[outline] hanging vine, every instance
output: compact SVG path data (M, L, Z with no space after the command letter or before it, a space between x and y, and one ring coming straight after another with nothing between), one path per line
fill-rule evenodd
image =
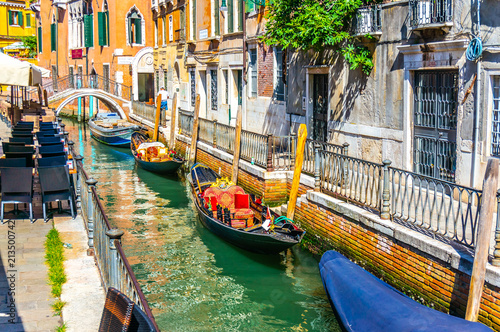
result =
M312 49L320 51L327 47L336 48L349 64L351 69L361 68L364 73L369 74L373 68L372 53L365 46L357 45L354 38L350 32L350 27L357 10L362 6L367 4L367 0L274 0L269 7L264 42L269 45L279 45L285 48L291 47L300 50L307 50Z

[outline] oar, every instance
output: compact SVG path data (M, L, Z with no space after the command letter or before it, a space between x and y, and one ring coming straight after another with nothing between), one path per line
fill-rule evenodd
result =
M193 169L193 171L195 175L198 187L199 193L201 193L201 188L198 177L197 173L195 169Z

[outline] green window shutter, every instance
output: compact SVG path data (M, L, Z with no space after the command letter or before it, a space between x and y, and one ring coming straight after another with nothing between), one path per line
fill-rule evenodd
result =
M94 46L93 33L93 15L84 15L84 46L87 47L92 47Z
M108 47L110 42L109 29L109 11L106 11L105 14L106 20L105 18L106 24L105 32L106 38L106 44Z
M13 18L12 11L9 10L8 12L9 24L9 25L13 25Z
M42 53L42 27L38 27L38 52L41 53Z
M134 18L135 24L135 36L136 44L142 44L142 23L140 18L136 18L135 20Z
M105 38L105 13L103 12L98 12L98 42L100 46L104 46L106 45Z
M127 21L128 32L129 40L129 44L131 45L133 44L132 27L132 23L133 19L132 18L128 18Z
M26 14L26 27L31 27L31 16L30 14Z
M192 5L193 3L192 10L193 8L192 21L192 27L193 31L192 36L193 34L193 39L196 40L197 38L196 18L196 5L197 1L195 0L193 0Z
M228 33L230 33L234 32L234 20L233 16L234 12L233 5L233 0L227 0L228 14Z
M216 36L220 35L220 31L219 14L220 14L219 9L219 0L214 0L214 7L215 25L215 30L214 28L215 34Z
M51 51L56 51L56 30L57 28L56 23L52 23L51 26Z
M18 16L18 22L19 26L23 26L23 13L21 12L17 12Z
M244 13L243 0L238 0L238 18L239 16L238 23L238 31L243 31L243 17Z

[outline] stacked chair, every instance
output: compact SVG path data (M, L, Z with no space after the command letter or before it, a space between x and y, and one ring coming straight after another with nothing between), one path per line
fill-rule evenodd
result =
M32 206L34 190L34 179L38 174L43 211L44 222L48 221L47 216L47 208L53 202L58 202L58 211L62 210L61 202L68 200L72 217L75 218L74 190L69 172L68 159L68 150L66 146L65 138L57 122L43 121L32 116L29 121L19 121L12 129L12 138L7 142L2 142L4 157L0 158L0 188L1 192L0 215L1 220L3 224L5 204L14 204L14 212L18 212L18 204L28 204L30 221L34 223Z

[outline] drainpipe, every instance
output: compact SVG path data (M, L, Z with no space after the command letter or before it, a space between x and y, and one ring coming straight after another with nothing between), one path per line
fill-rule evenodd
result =
M476 188L476 178L475 174L479 167L479 156L480 158L479 149L479 134L480 124L479 120L480 110L481 81L481 62L478 58L477 62L477 66L476 73L477 77L476 82L475 110L474 123L474 143L473 158L471 174L471 187Z

